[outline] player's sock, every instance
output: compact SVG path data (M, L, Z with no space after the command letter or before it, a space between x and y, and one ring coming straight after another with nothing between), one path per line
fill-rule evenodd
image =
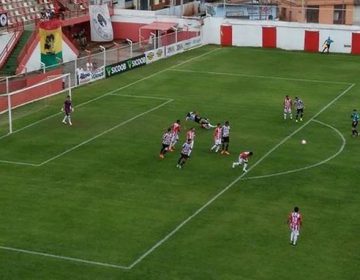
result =
M233 162L232 167L233 168L234 168L237 166L241 164L238 162Z
M247 172L247 169L246 169L248 165L247 163L244 163L243 170L245 172Z
M216 144L212 146L210 150L212 151L213 150L218 146Z
M294 237L294 232L291 232L290 239L290 243L293 243Z
M220 147L220 145L217 145L215 152L217 153L219 151Z
M284 120L286 120L286 114L284 112Z
M67 116L64 117L62 122L65 123L66 123Z
M71 119L69 115L68 117L68 121L69 125L72 125Z
M294 234L293 245L296 245L297 239L298 237L296 233Z

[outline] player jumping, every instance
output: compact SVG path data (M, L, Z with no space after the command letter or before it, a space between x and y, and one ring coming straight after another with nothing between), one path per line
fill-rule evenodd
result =
M288 224L290 228L291 232L290 239L290 244L294 246L295 246L299 235L300 227L302 224L302 217L300 213L299 214L299 209L298 207L294 207L294 211L289 214L288 220Z
M233 168L237 167L235 166L243 165L243 172L247 172L248 161L249 159L253 154L253 152L249 151L243 151L245 152L241 152L240 154L237 162L233 162L232 167Z
M205 117L201 117L197 112L188 112L186 116L185 120L190 120L196 122L197 124L198 122L201 127L207 129L214 128L217 127L211 124L209 119Z
M65 115L62 122L65 124L67 124L67 122L70 126L72 125L71 118L71 112L75 111L74 110L74 107L73 109L72 104L71 97L68 95L66 99L62 108L61 109L62 113L63 111Z

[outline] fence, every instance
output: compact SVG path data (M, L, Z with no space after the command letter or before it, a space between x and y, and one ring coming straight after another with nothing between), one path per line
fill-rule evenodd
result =
M199 38L200 34L200 30L196 31L179 31L155 38L153 37L139 43L133 43L129 40L127 44L118 44L114 43L114 46L108 49L101 46L96 50L88 51L88 55L69 62L62 63L55 66L47 67L31 72L27 72L23 74L7 77L1 80L0 81L0 94L5 94L31 85L29 83L30 77L45 73L52 72L56 69L63 73L70 73L71 81L71 87L75 87L79 85L103 78L105 77L105 67L122 61L125 61L133 57L137 57L146 53L146 52L153 51L163 48L165 54L165 48L170 46L169 53L174 54L180 52L183 47L178 46L174 53L174 45L179 42L187 42L193 38ZM186 49L186 44L184 43L184 49Z

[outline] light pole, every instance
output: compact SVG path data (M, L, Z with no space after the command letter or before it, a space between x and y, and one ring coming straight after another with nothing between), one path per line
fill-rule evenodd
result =
M103 53L103 58L104 62L103 65L105 69L106 63L106 48L101 45L99 46Z

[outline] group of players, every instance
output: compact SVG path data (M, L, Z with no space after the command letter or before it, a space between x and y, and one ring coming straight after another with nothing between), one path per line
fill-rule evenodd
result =
M221 148L221 154L225 155L229 155L230 129L229 121L225 121L223 125L218 122L216 126L211 124L208 118L202 117L196 112L188 112L185 119L187 121L193 121L199 124L201 128L208 129L214 128L213 138L214 136L214 144L209 150L218 153ZM166 130L162 136L162 144L159 157L163 159L167 152L171 152L175 150L175 146L179 139L179 135L181 128L180 120L177 120ZM194 146L195 136L195 127L191 127L186 133L186 140L181 147L180 156L177 162L177 168L181 169L190 156ZM250 150L241 152L237 161L232 164L233 168L242 164L244 172L247 172L248 159L254 154Z
M296 115L295 120L296 122L301 121L299 122L303 121L304 110L305 106L303 101L298 97L295 97L294 103L292 100L289 96L290 95L286 95L283 102L284 110L284 116L283 114L284 120L286 120L288 115L291 120L293 119L292 110L292 108L295 107L296 109Z

